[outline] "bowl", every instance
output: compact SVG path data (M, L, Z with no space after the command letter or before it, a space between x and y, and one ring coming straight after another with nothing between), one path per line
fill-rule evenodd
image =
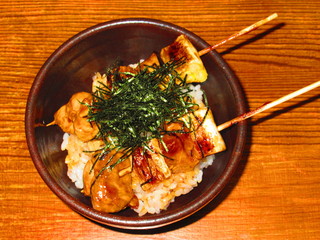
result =
M178 35L185 34L199 51L209 46L203 39L188 30L167 22L151 19L131 18L109 21L89 28L75 35L60 46L47 60L37 74L30 91L26 108L25 122L27 143L35 167L44 181L55 194L67 205L72 209L85 217L102 224L123 229L149 229L161 227L181 220L200 210L215 198L230 180L238 165L245 144L246 132L246 123L244 122L223 131L222 135L227 146L227 150L217 154L213 164L204 170L204 174L202 182L188 194L176 198L167 209L157 214L148 214L140 217L133 211L129 209L113 214L101 212L93 209L89 198L84 196L67 177L67 169L64 159L67 153L60 149L63 133L58 126L44 127L42 125L52 121L54 113L75 93L81 91L90 91L91 80L93 73L104 70L118 59L123 60L125 65L137 62L141 59L148 57L151 53L171 44ZM215 50L201 57L209 74L208 79L202 86L207 95L209 103L213 110L216 122L220 124L245 112L246 105L244 95L237 79L226 63Z

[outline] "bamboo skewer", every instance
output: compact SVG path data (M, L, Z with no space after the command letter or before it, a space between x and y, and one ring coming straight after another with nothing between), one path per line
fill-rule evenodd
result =
M277 15L279 14L275 13L266 18L259 21L245 28L240 31L235 33L227 38L214 45L207 48L203 49L198 52L199 54L199 56L201 56L213 50L229 41L234 39L238 37L246 34L258 28L268 22L279 16Z
M266 103L259 107L253 110L243 114L237 117L222 124L217 127L219 132L227 128L244 120L264 111L293 98L309 91L320 86L320 81L318 81L298 90L282 97L272 102ZM227 38L210 47L203 49L198 52L199 56L205 55L207 53L215 49L229 41L246 34L256 29L270 21L278 17L278 13L274 13L266 18L259 21L245 28L240 31L235 33Z
M259 107L253 110L243 114L218 126L218 131L221 131L227 128L244 120L264 111L284 102L289 100L295 97L307 92L320 86L320 80L316 82L311 84L307 86L289 94L282 97L274 101L267 103L266 103Z

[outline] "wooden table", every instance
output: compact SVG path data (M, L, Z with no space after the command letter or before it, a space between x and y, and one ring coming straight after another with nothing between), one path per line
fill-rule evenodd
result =
M170 1L138 0L105 1L99 0L82 1L78 0L68 1L12 1L2 0L0 5L0 139L1 143L0 154L0 239L132 239L199 239L319 239L320 231L320 90L316 89L252 118L249 122L249 129L246 148L240 165L231 182L219 196L218 204L209 204L205 209L183 221L161 229L146 231L119 230L103 226L87 220L70 209L50 191L37 172L29 155L24 132L24 116L27 97L34 78L42 64L57 47L77 32L101 22L125 17L144 17L165 20L191 30L212 44L249 25L275 12L280 15L276 20L245 36L224 45L218 50L237 75L245 91L250 110L320 79L320 19L319 15L320 1L263 1L259 0L245 1L219 1L215 0L193 1L174 0Z

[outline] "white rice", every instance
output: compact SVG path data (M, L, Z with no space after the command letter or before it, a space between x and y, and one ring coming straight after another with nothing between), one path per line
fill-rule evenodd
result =
M100 145L100 141L91 141L85 143L79 139L76 135L65 133L63 136L63 141L61 145L61 150L67 150L68 154L65 161L68 167L67 174L70 179L74 182L77 188L82 189L83 187L83 171L86 164L88 160L92 159L92 153L88 153L97 150Z
M190 89L192 90L189 94L193 97L194 101L198 104L203 104L203 92L202 92L200 84L196 84L198 85L190 85Z

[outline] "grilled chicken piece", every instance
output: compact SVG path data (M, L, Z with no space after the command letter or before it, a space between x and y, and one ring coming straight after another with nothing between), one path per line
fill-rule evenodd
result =
M174 173L180 173L189 171L193 170L196 165L197 165L202 158L202 153L200 148L196 141L192 138L192 133L177 133L175 134L171 134L163 136L163 140L167 147L168 151L164 149L162 153L165 157L166 162L173 174Z
M145 67L150 67L160 65L157 55L153 52L149 57L140 63L135 65L138 65L134 67L130 66L120 66L116 68L118 72L123 73L125 72L136 73L141 70ZM112 81L115 79L107 79L107 78L106 74L101 75L98 71L93 77L92 90L93 93L97 91L99 87L103 87L103 85L108 86L110 89L112 86ZM153 68L148 68L149 71Z
M112 88L112 82L114 81L114 77L107 77L106 73L102 75L98 72L93 76L92 81L93 79L92 86L92 92L94 93L100 88L104 88L104 86L106 86L110 88ZM120 73L121 73L121 77L125 77L125 74L122 73L128 72L133 73L137 73L137 69L134 68L129 66L120 66L112 70L117 71Z
M218 131L211 110L207 112L207 108L199 108L196 112L183 117L188 121L192 120L193 127L192 131L183 128L182 124L174 123L167 126L166 130L171 131L185 131L185 133L176 133L163 136L163 140L168 150L162 149L162 153L165 157L166 162L172 172L177 173L189 171L193 169L199 162L202 158L225 150L226 147L222 137Z
M200 147L204 157L223 151L227 148L224 141L221 135L218 130L215 122L214 119L212 111L210 110L209 109L208 113L206 108L200 108L194 112L194 115L196 119L194 122L195 127L198 128L194 135L196 140ZM202 122L201 126L198 125Z
M161 148L158 140L156 139L152 139L149 144L149 149L150 147L151 151L148 151L149 159L148 157L149 165L154 176L158 172L160 172L163 177L162 179L167 178L171 175L171 172L166 163L164 158L161 154Z
M152 53L150 56L141 63L140 63L138 67L139 69L143 69L145 67L159 66L160 64L158 57L155 53ZM149 70L151 69L150 67Z
M162 150L157 139L152 139L149 144L149 148L152 150L147 150L143 151L142 148L139 148L134 152L132 157L135 174L139 179L136 181L142 184L149 182L153 183L159 181L167 178L171 176L171 172L165 161L165 160L161 153Z
M99 210L105 212L117 212L122 210L129 206L133 207L137 207L138 201L132 190L132 179L131 174L127 174L120 176L120 172L124 169L130 167L131 158L129 158L118 164L112 169L107 169L100 173L101 169L106 165L112 156L111 164L115 163L122 155L122 153L117 153L111 152L102 160L98 161L94 167L93 171L89 171L92 169L92 161L89 161L85 167L84 174L84 188L83 192L87 195L91 196L91 201L94 209Z
M95 123L87 122L87 115L89 110L87 106L81 103L91 104L92 98L91 94L86 92L80 92L74 94L71 98L68 103L62 106L54 115L54 121L50 124L55 124L59 125L64 132L77 135L80 140L86 142L94 138L98 132L98 129Z
M174 60L178 61L179 60L183 60L186 62L176 69L183 79L187 74L187 83L202 82L206 81L208 74L198 53L198 52L189 40L185 35L180 35L172 44L164 48L160 52L160 57L164 63Z
M147 159L147 154L144 152L143 151L142 147L140 147L135 150L132 155L133 167L134 174L133 177L137 177L136 178L134 182L138 182L139 185L141 185L153 179L153 176L150 168L149 163Z

